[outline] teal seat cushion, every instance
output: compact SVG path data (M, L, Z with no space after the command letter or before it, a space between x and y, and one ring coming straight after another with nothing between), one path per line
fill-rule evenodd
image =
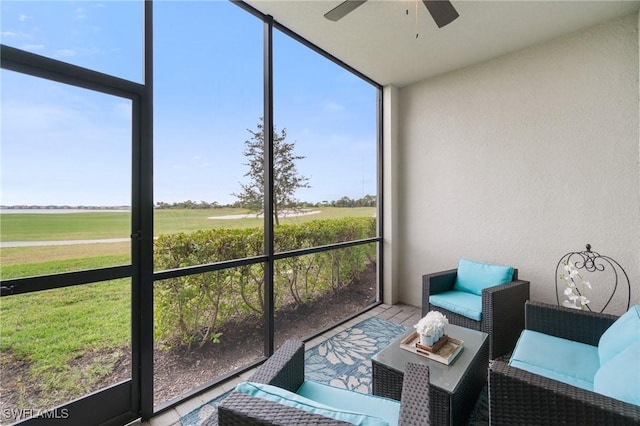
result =
M634 305L624 314L613 323L602 335L598 344L598 351L601 365L607 364L609 360L616 356L633 343L640 342L640 305Z
M250 382L243 382L236 386L235 391L255 397L271 401L290 407L360 426L389 426L388 422L380 418L350 410L343 410L323 404L305 397L278 387L270 385Z
M397 425L399 417L400 403L394 400L335 387L312 381L305 381L298 390L297 394L325 405L344 410L367 414L367 415L382 419L390 425Z
M457 270L456 279L454 285L454 290L463 291L481 296L483 289L510 282L513 278L514 268L510 266L493 265L460 258Z
M569 384L586 390L593 391L594 376L600 367L597 347L552 336L530 330L523 330L510 359L509 365L545 377Z
M594 391L601 394L629 403L640 406L640 341L629 346L610 360L596 372L594 380Z
M453 290L429 296L429 303L436 306L477 321L481 321L482 317L482 297L478 295L463 291Z

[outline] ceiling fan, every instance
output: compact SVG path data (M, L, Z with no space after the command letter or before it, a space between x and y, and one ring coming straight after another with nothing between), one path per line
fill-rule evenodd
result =
M438 27L441 28L455 20L459 15L455 8L453 6L449 0L422 0ZM338 21L368 0L346 0L325 14L324 17L329 20L334 21Z

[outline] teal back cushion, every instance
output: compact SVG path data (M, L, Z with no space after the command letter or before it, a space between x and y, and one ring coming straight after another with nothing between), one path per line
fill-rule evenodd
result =
M397 425L399 419L400 403L397 401L369 394L357 392L320 383L314 381L306 380L299 388L296 393L319 403L342 410L353 411L382 419L391 425Z
M594 391L628 403L640 406L640 341L629 346L610 360L597 371L594 378Z
M483 289L510 282L513 278L514 268L510 266L494 265L474 261L466 259L460 259L458 266L456 280L454 284L454 289L460 291L464 291L481 296Z
M598 344L598 351L601 366L605 365L608 361L621 352L627 347L636 342L640 342L640 305L634 305L623 315L614 322L602 335Z
M365 414L340 409L326 405L275 386L265 384L250 382L243 382L236 386L235 391L244 394L278 403L286 406L306 411L315 414L360 426L389 426L389 423L382 419Z

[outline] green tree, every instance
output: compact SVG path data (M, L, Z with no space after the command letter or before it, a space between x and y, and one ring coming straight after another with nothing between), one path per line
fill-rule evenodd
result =
M286 142L287 133L284 127L279 133L274 125L273 136L273 158L274 164L273 169L274 191L274 216L275 224L279 226L279 217L287 211L297 209L297 201L294 195L299 188L309 188L309 178L302 175L297 171L296 162L306 157L294 154L295 142ZM263 118L259 119L256 131L247 129L251 136L245 143L244 155L248 161L245 165L250 168L244 176L250 178L247 184L240 183L241 189L239 193L232 193L243 207L263 213L263 205L265 184L264 179L264 155L265 151Z

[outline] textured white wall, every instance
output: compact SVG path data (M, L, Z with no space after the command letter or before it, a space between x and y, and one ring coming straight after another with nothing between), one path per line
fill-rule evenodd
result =
M383 212L384 224L383 247L384 269L383 283L384 287L383 291L384 303L393 304L398 302L400 282L398 279L399 261L398 245L394 243L398 239L399 226L398 222L399 216L395 213L401 194L399 190L399 180L400 168L399 155L398 122L399 111L398 104L398 88L390 86L386 86L383 91L383 138L384 142L383 161L383 191L384 195Z
M521 278L531 281L531 299L555 303L556 263L568 251L581 251L588 242L601 254L611 256L623 265L632 281L632 303L640 303L640 175L639 60L638 14L599 26L400 89L399 94L399 197L395 197L397 226L393 235L398 255L399 301L420 306L421 275L454 267L460 257L516 266ZM593 289L593 307L604 304L602 287ZM615 299L609 312L620 313L627 300Z

